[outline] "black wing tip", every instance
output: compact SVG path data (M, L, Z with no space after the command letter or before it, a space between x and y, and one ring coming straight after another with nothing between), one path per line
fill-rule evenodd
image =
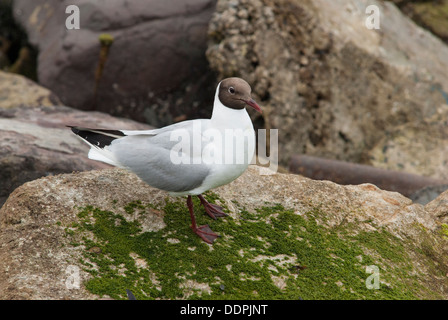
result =
M120 130L102 129L95 129L82 127L76 126L66 125L66 127L71 128L72 131L77 134L82 131L90 132L94 132L99 134L112 135L113 135L121 137L127 136Z
M73 126L71 126L67 125L67 127L71 128L72 132L76 134L78 134L80 131L79 127Z
M125 134L119 130L99 129L91 129L82 127L74 126L66 126L71 128L72 132L94 146L99 148L103 148L111 144L114 139L120 138L125 136Z

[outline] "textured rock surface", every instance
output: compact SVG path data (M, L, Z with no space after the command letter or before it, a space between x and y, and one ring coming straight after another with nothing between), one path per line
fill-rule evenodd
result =
M393 0L400 8L401 10L419 24L432 32L443 40L448 43L448 0L432 1L425 1Z
M400 12L392 3L375 1L281 1L261 0L253 1L221 0L211 21L209 31L210 41L207 54L211 66L220 76L239 75L248 80L253 86L255 94L266 112L263 120L259 119L258 124L279 129L280 161L285 164L293 153L302 153L355 162L376 163L376 159L369 158L369 152L373 147L381 148L387 144L387 133L395 131L398 126L409 124L422 129L426 126L421 122L433 116L439 108L446 108L447 85L448 49L444 43L427 31L423 30ZM365 27L366 6L376 4L381 11L380 30L370 30ZM399 159L412 165L412 161L427 162L427 153L421 152L416 159ZM443 149L446 144L445 138L439 142ZM387 163L390 168L396 167L395 163ZM415 170L423 174L419 168L415 165Z
M5 299L89 299L102 297L126 298L125 289L130 289L137 298L184 299L202 297L303 299L372 298L448 298L446 249L447 241L440 231L438 219L432 212L446 211L446 201L435 200L430 211L397 193L382 191L372 185L342 186L326 181L315 181L295 175L279 174L261 177L257 169L251 167L244 175L229 185L216 189L212 200L228 208L230 217L213 221L203 216L197 202L196 209L200 223L209 223L221 236L212 247L203 242L190 231L188 213L183 200L178 203L163 192L149 187L133 175L119 169L111 169L46 177L27 183L15 190L0 211L0 298ZM376 265L380 270L381 288L369 291L364 283L370 274L366 272L366 265ZM79 282L74 282L74 269Z
M17 187L25 182L45 176L67 172L88 170L109 167L108 165L87 159L89 147L73 134L67 125L79 125L102 128L149 129L149 126L126 119L115 118L109 115L98 112L86 112L62 106L53 107L38 107L32 108L24 107L5 110L0 110L0 205L4 203L9 194Z
M428 211L432 213L432 215L436 216L440 222L444 223L448 223L448 191L445 191L438 197L426 205L425 208Z
M74 4L70 1L46 0L32 1L15 0L14 5L15 18L21 23L28 33L30 42L39 48L38 67L38 78L40 83L57 94L64 104L80 109L104 111L114 115L125 116L157 126L165 125L172 122L178 117L195 117L210 113L214 87L214 78L208 70L205 55L207 26L214 8L214 0L165 1L161 0L148 2L136 0L128 1L107 1L103 2L81 1L77 3L80 13L80 30L67 30L64 26L68 16L65 12L66 6ZM104 33L110 34L114 39L107 58L99 85L96 99L94 99L95 83L95 71L99 62L100 49L99 36Z
M443 193L447 190L448 190L448 185L444 183L444 185L429 186L421 189L417 191L413 194L408 197L414 202L424 205L425 205L439 197ZM427 210L434 211L432 210L431 210L429 206ZM442 220L446 222L444 217ZM438 198L440 199L438 200L442 199L444 198Z
M37 106L53 106L61 103L57 96L49 90L20 75L17 75L0 71L0 109L7 109L22 106L32 107Z
M48 90L21 76L0 72L0 205L2 205L10 193L16 188L25 182L45 176L67 172L88 170L108 167L108 165L87 159L88 146L75 136L66 125L80 125L90 127L136 129L148 129L152 127L131 120L116 118L100 112L87 112L55 104L60 103L57 97Z
M411 122L396 127L386 132L383 138L368 152L369 162L376 167L395 170L401 170L406 172L418 174L439 179L448 179L448 171L447 167L448 159L448 128L446 124L448 123L448 105L445 105L437 110L433 115L419 122Z

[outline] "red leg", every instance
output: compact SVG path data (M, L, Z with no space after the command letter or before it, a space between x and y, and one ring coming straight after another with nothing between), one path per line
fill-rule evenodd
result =
M223 208L217 205L213 204L211 204L205 200L205 199L202 195L198 195L199 200L200 198L201 203L204 207L206 212L211 218L216 219L218 218L216 217L222 217L227 216L227 214L223 212Z
M198 226L200 227L197 226L195 217L193 209L192 197L188 195L187 200L187 205L189 210L192 223L191 227L194 233L196 233L202 239L206 242L212 244L214 240L219 236L213 232L208 225Z

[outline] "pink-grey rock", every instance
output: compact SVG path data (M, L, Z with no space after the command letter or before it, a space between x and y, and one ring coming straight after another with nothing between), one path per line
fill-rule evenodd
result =
M32 108L22 107L0 111L0 204L1 206L12 191L25 182L45 176L68 172L89 170L108 167L110 166L87 158L89 147L74 135L67 125L79 125L99 128L148 129L153 127L126 119L119 119L103 113L82 111L63 106L55 106L53 107L36 107Z
M87 155L89 147L74 135L67 126L72 125L117 129L148 129L153 127L127 119L120 119L104 113L83 111L60 105L58 97L52 92L21 76L0 72L1 83L0 102L0 207L12 191L25 182L45 176L67 172L88 170L109 167L108 165L88 159Z

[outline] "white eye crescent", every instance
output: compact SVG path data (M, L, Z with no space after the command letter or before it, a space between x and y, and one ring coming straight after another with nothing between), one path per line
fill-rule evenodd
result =
M235 94L235 91L234 87L229 87L228 92L232 94Z

